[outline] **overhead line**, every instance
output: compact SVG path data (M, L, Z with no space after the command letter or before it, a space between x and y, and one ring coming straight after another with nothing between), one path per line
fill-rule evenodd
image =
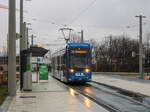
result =
M93 0L87 7L74 18L71 22L71 24L75 22L78 18L90 8L97 0Z

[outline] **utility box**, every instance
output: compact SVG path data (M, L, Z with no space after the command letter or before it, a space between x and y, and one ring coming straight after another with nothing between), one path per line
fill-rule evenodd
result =
M25 71L23 75L24 77L23 83L24 81L23 86L23 90L26 91L32 91L32 76L31 71L27 71L26 73Z
M27 58L26 70L27 71L23 73L23 90L26 91L32 91L32 77L31 68L30 57L32 56L31 52L30 54Z

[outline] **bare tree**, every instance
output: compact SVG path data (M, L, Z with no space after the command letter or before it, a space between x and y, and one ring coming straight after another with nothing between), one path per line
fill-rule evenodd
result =
M124 68L127 70L129 68L128 65L132 65L130 64L137 65L138 63L137 58L133 58L131 54L132 54L132 51L134 51L138 53L138 42L136 40L130 39L130 37L123 35L118 36L114 36L110 35L111 36L105 37L105 41L103 43L99 44L95 40L91 40L90 42L92 46L93 50L94 48L93 52L96 63L96 68L100 68L101 69L105 66L106 66L105 69L110 68L110 70L113 70L114 67L112 66L115 66L115 70L120 70L116 67L119 65L125 66L124 65L128 66Z

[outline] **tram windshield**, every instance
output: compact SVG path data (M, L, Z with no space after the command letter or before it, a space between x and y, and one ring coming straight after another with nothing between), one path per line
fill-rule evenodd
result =
M88 51L71 51L70 58L70 67L73 68L88 68L89 66L89 61L90 57L88 56L90 56Z

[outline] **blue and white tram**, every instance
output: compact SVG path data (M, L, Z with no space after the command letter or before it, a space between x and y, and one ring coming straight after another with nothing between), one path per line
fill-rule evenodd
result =
M92 51L89 43L68 43L66 47L65 48L60 50L56 52L52 55L52 68L53 76L58 79L62 81L67 83L72 82L86 82L91 81L91 77L92 71L91 73L92 67L92 56L91 51Z

